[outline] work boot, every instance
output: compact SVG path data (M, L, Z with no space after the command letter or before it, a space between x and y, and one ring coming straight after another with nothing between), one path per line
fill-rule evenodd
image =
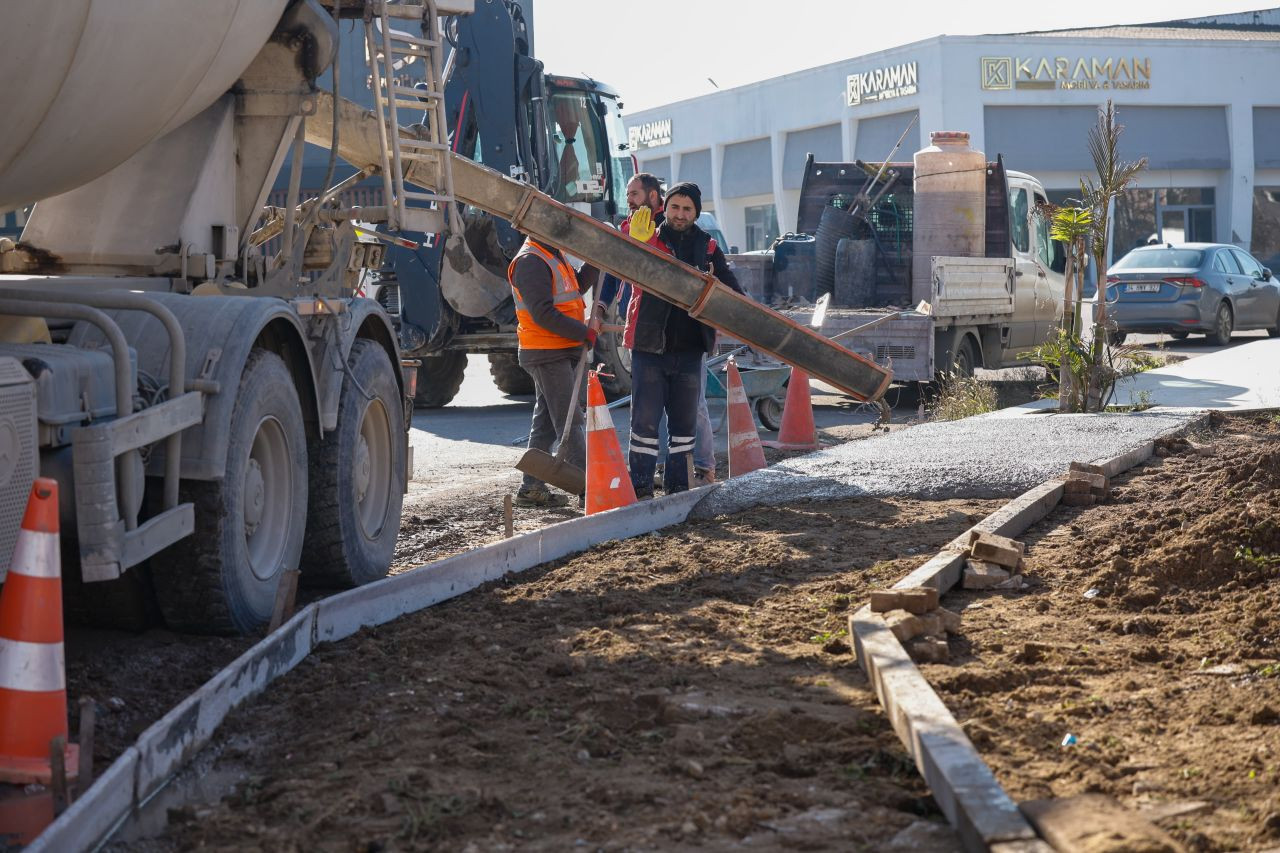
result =
M711 484L716 482L716 478L714 469L702 468L695 468L695 472L692 487L695 488Z
M522 507L546 508L563 507L569 504L569 497L563 494L551 492L546 486L522 486L518 491L515 498L515 505Z

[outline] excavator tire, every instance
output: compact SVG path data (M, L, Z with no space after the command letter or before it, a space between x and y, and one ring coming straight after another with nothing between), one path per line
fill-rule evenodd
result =
M517 356L509 353L493 353L488 355L490 374L495 384L504 394L516 396L525 395L531 395L535 393L533 378L518 363Z
M343 380L336 428L309 445L310 473L309 511L302 560L303 579L311 585L353 587L384 577L389 569L398 534L404 489L405 463L404 409L392 364L384 349L373 340L356 339L348 358L349 373Z
M307 440L299 398L293 377L280 356L263 348L252 350L241 376L231 421L224 478L213 481L183 481L181 499L195 504L195 531L152 561L153 583L162 614L171 629L196 633L245 634L260 630L270 618L281 573L299 567L307 516Z
M417 375L417 391L414 403L416 408L438 408L447 405L457 394L461 386L466 365L466 353L459 351L446 351L439 355L423 357Z

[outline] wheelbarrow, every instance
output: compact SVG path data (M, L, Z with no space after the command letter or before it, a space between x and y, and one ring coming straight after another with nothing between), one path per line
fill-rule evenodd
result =
M767 363L757 365L745 364L737 365L747 399L753 413L763 428L772 431L780 430L784 401L784 389L791 376L791 367L783 363ZM718 420L713 419L713 429L718 432L722 428L727 417L727 392L724 379L708 367L706 381L706 395L709 401L713 399L722 399L726 401ZM728 368L722 368L720 372L724 372Z

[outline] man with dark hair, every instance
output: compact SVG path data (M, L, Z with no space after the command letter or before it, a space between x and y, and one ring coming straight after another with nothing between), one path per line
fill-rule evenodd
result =
M716 331L690 316L688 312L660 298L635 289L628 307L624 342L632 351L633 390L629 460L631 480L638 497L652 496L655 464L659 453L658 423L665 411L670 435L663 489L669 494L689 489L689 459L694 447L698 407L706 354L713 350ZM715 240L695 224L701 209L701 193L698 185L686 182L673 185L666 193L663 222L656 228L646 208L639 208L623 228L635 238L656 246L697 269L712 272L717 279L740 293L741 289Z

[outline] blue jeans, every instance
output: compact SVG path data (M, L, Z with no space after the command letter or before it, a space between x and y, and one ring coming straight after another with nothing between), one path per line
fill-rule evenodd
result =
M699 351L656 354L633 350L632 359L633 398L631 404L631 432L628 458L631 481L638 495L652 494L655 468L660 447L658 432L659 422L665 412L671 432L664 475L664 488L668 494L689 489L688 462L694 447L700 389L703 385L703 353Z

